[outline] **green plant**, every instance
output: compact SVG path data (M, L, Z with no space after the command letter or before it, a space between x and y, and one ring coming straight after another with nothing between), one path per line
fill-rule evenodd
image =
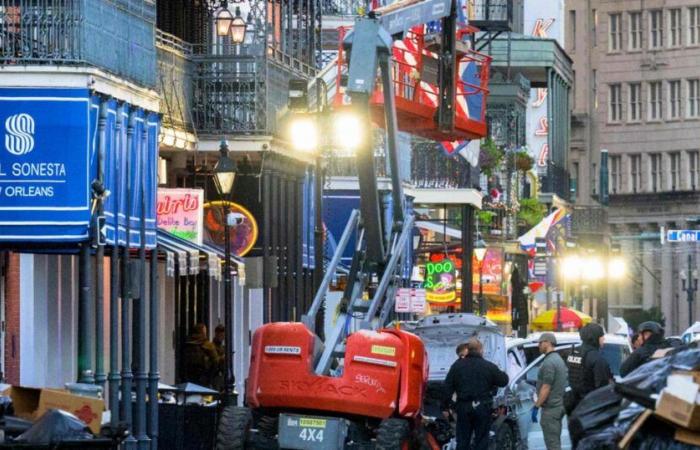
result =
M524 222L529 226L534 226L543 220L546 211L546 207L535 198L525 198L520 200L520 207L517 215L518 219Z
M494 142L491 138L487 138L482 144L479 158L479 162L481 171L488 176L492 176L494 171L500 167L505 156L505 151Z
M492 211L485 210L481 210L477 212L477 217L480 225L484 225L486 226L491 225L492 221L496 217L496 213Z
M522 172L526 172L532 169L534 162L533 158L525 151L517 151L514 155L515 168Z

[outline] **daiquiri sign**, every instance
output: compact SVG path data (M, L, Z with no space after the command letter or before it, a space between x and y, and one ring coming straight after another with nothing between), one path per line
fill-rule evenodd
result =
M202 244L203 230L203 190L199 189L181 189L159 188L157 195L157 224L158 228L165 230L172 234L200 245Z

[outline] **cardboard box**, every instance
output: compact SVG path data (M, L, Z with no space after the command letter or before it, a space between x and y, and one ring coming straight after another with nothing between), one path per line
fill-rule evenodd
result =
M12 386L9 392L17 416L34 421L38 420L48 409L59 409L69 412L83 421L95 435L99 435L105 406L104 400L72 394L65 390Z
M691 445L700 446L700 433L695 432L682 428L680 428L675 430L674 440Z
M673 423L694 431L700 430L700 405L694 402L690 402L674 395L666 391L662 391L656 406L655 413L656 415Z

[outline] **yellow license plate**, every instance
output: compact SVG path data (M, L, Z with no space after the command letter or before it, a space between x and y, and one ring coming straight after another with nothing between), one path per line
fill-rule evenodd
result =
M327 420L326 419L306 418L300 418L299 421L299 427L320 428L325 428Z

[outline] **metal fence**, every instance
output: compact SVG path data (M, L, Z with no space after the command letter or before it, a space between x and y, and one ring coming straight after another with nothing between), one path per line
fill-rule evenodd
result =
M3 65L38 64L92 65L136 82L147 87L155 87L156 78L154 37L155 27L155 3L149 0L0 0L0 61Z
M550 161L547 167L547 171L541 178L542 193L550 193L555 194L561 198L569 201L571 195L569 174L567 170Z
M417 143L412 146L412 159L411 164L412 182L416 188L466 188L471 187L470 180L471 169L468 163L460 157L450 157L438 149L438 144L426 141Z

